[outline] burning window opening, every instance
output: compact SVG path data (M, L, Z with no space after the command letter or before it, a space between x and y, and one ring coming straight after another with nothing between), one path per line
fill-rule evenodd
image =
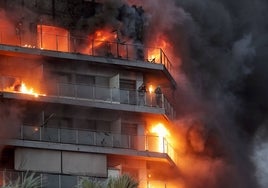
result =
M54 50L58 51L69 52L69 31L63 28L58 27L54 26L42 25L37 25L38 45L39 48L41 49Z
M169 132L168 131L162 123L158 123L158 124L152 127L151 132L151 133L155 134L158 138L157 137L158 143L157 145L156 143L157 150L162 153L163 153L167 152L166 145L166 137L169 136Z
M28 86L22 81L16 80L14 84L12 86L4 88L3 91L16 93L20 93L35 96L33 97L46 96L45 94L41 94L36 92L33 88Z

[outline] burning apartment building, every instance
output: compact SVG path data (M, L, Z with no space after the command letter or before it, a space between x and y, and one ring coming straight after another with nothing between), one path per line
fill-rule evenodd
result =
M34 172L41 176L43 187L67 188L76 186L82 177L86 177L103 181L109 177L124 174L129 174L137 180L141 188L167 188L174 187L168 182L173 182L178 173L178 154L176 145L174 141L174 126L173 121L176 116L176 108L172 105L174 99L172 93L177 88L173 73L173 64L160 46L149 46L144 35L146 28L146 15L142 7L117 2L73 0L1 0L0 5L0 79L1 156L0 161L1 169L0 182L2 186L8 181L24 175L29 171ZM154 93L157 87L158 93Z

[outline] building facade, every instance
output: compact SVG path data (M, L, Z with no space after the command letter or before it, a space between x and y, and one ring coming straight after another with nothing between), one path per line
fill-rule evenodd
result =
M123 42L119 40L118 32L105 28L92 31L85 26L83 33L74 27L73 19L84 19L91 18L104 8L101 2L89 1L74 2L55 0L48 1L34 0L14 0L1 2L0 33L0 87L1 125L5 131L2 135L1 172L1 184L4 185L8 180L24 175L29 170L41 175L43 187L67 188L75 187L79 182L81 178L86 177L103 181L109 177L124 174L128 174L137 179L141 188L166 187L173 187L170 182L174 181L178 175L178 156L171 130L174 126L172 122L176 117L176 110L172 103L171 91L176 89L176 83L173 76L172 64L161 48L151 48L138 44ZM161 86L161 92L155 93L157 86ZM141 84L145 84L145 90L140 89ZM70 10L70 6L78 7ZM19 13L16 17L14 12Z

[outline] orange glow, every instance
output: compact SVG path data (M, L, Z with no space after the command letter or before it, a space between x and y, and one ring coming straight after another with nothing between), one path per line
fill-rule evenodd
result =
M13 92L21 93L31 95L35 96L33 97L45 96L45 94L40 94L36 92L35 92L33 88L29 87L23 82L16 82L13 86L5 88L4 91Z
M98 52L98 49L101 49L105 51L105 53L111 53L111 51L116 50L111 48L115 48L115 42L117 38L117 34L115 30L114 32L109 29L107 29L103 28L105 29L100 29L96 31L88 36L89 43L85 47L81 47L83 48L78 50L82 53L88 53L96 55L105 55L103 54L97 54L102 52Z
M160 60L160 49L149 49L148 52L148 61L154 63L161 61Z
M158 124L152 128L152 133L154 133L161 137L165 137L165 136L169 135L169 134L167 130L162 123L160 123Z
M109 31L105 30L97 30L94 35L93 37L94 43L94 47L98 47L103 44L103 43L108 41L112 42L113 41L117 38L117 34L114 32Z
M172 49L172 47L165 36L161 34L159 34L153 42L150 42L150 46L154 46L158 48L152 48L148 49L148 57L147 57L149 62L158 63L162 61L161 56L162 51L161 51L162 49L165 53L169 51L168 50ZM169 54L165 54L168 55L169 57Z
M156 146L158 151L161 152L166 152L165 145L165 140L167 135L168 137L169 133L167 129L166 129L162 123L158 123L156 126L152 127L151 132L152 133L156 134L158 138L157 141L158 139L158 144Z
M152 93L153 91L153 86L151 84L149 87L149 93Z
M38 39L38 47L41 49L53 50L67 52L69 51L69 31L63 28L53 26L41 25L37 25Z

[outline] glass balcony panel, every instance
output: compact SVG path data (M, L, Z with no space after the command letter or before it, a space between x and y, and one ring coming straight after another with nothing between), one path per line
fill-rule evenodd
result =
M76 131L69 129L60 129L60 134L61 142L64 143L76 143Z
M161 137L153 136L147 136L147 150L157 152L163 152L163 139L159 138Z
M120 90L117 88L112 88L111 90L112 102L117 103L119 103L120 99Z
M127 135L121 135L117 134L119 135L114 135L113 138L113 147L128 148L130 148L129 141L129 136Z
M42 177L42 184L43 188L60 188L59 179L59 175L47 174L43 174Z
M84 131L78 131L78 143L80 144L91 145L95 145L94 138L95 134L94 136L95 133L94 132Z
M40 140L40 129L39 127L29 126L23 126L23 138L29 140Z
M59 96L74 97L75 97L75 85L67 84L59 84L58 87Z
M111 101L110 89L109 88L97 87L96 86L95 93L95 98L96 100L107 101Z
M100 132L96 132L96 145L101 146L107 146L112 147L113 145L112 134L108 133Z
M78 85L76 86L77 90L76 95L78 98L93 99L94 99L94 88L93 86L79 85Z
M46 128L42 129L42 140L45 141L53 142L57 142L61 141L59 139L59 133L57 128Z
M129 91L125 90L120 90L120 103L125 104L129 104L130 99L129 98Z
M72 188L76 187L77 183L77 177L75 176L61 175L61 188Z

